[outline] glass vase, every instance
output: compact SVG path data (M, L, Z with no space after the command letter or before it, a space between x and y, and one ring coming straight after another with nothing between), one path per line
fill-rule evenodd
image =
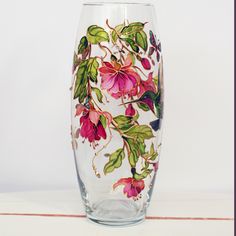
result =
M161 130L163 115L163 76L161 46L160 40L156 28L156 21L155 10L153 4L137 3L84 3L80 17L74 54L73 66L72 93L72 143L80 189L87 216L91 220L101 224L119 226L135 224L144 220L147 208L151 199L155 179L159 165L161 142Z

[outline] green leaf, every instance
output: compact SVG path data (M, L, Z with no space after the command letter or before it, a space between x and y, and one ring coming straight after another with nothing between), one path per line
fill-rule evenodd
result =
M100 120L102 124L102 125L104 128L105 129L107 125L107 120L105 116L103 115L100 116Z
M82 103L87 95L87 87L88 79L90 79L95 82L97 82L98 68L99 64L96 59L97 58L91 58L86 60L85 60L80 63L78 70L76 74L76 78L74 92L74 99L79 98L79 102Z
M96 58L95 57L93 58L88 59L88 66L87 64L88 70L88 75L93 82L97 83L97 79L98 71L99 63L98 63Z
M145 178L153 171L150 169L145 169L141 174L135 173L133 177L137 180L140 180Z
M114 29L111 34L112 42L115 43L116 43L116 42L118 38L117 32L119 35L124 27L124 23L122 24L118 25L115 27L115 31Z
M146 152L145 151L146 146L144 142L138 142L137 144L139 149L140 155L142 155Z
M154 148L154 144L152 142L150 149L150 155L153 155L155 152Z
M146 33L142 30L142 31L136 33L135 38L136 43L146 52L147 50L148 44L147 37Z
M97 44L103 42L109 42L109 36L108 34L103 28L96 25L92 25L88 28L87 33L87 37L88 41L92 44Z
M91 87L92 91L96 94L97 100L101 103L103 103L102 98L103 100L103 96L101 90L95 87Z
M126 135L135 139L149 139L154 137L152 131L152 130L149 126L145 125L136 125L132 127L127 131L125 132L125 136Z
M135 57L133 53L129 53L128 56L128 58L129 56L131 60L133 65L135 65Z
M150 160L154 161L158 156L158 153L156 151L155 154L154 152L150 158Z
M104 167L104 173L105 175L114 171L115 168L119 168L121 166L122 162L122 160L125 158L125 154L123 148L121 148L117 150L109 156L109 160L107 164Z
M137 53L139 52L139 48L136 44L135 41L129 38L124 38L126 39L121 39L124 41L129 44L133 51Z
M139 158L139 156L144 155L146 146L143 140L134 140L130 138L124 138L125 141L128 145L129 150L128 153L128 159L131 166L131 167L135 167L137 162Z
M149 165L149 164L146 160L145 162L145 166L140 170L142 171L146 169L148 169Z
M130 139L126 139L126 141L129 147L129 152L128 159L131 166L131 167L135 167L139 157L139 150L137 144L133 141L135 140Z
M154 161L158 156L158 152L156 150L155 152L154 145L152 142L149 153L144 153L143 156L144 158L150 160Z
M141 31L142 29L143 31L144 25L144 24L139 22L136 22L132 23L122 29L121 34L121 35L126 36L128 36L136 33Z
M79 102L82 103L87 95L87 87L88 77L87 64L87 60L82 62L80 64L76 74L76 78L74 90L74 99L79 98Z
M81 38L78 48L78 54L82 54L84 51L88 46L88 41L86 37L87 36L85 36Z
M133 117L130 116L120 115L113 118L113 119L116 123L117 124L119 129L124 129L124 130L128 129L133 126Z

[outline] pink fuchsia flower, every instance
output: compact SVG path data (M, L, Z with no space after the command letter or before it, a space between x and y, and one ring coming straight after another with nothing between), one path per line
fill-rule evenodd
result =
M132 198L130 197L136 198L144 188L145 186L144 181L142 180L137 180L133 178L129 177L130 178L122 178L117 182L113 185L113 189L114 189L121 185L124 185L123 191L125 195L126 194L128 198Z
M117 99L126 95L131 96L133 96L138 84L141 79L138 73L133 70L132 67L132 63L130 58L127 58L124 64L125 65L122 65L116 61L108 62L103 62L103 67L99 68L100 74L102 78L101 85L102 89L106 89L110 95Z
M89 116L89 112L88 112L80 118L81 129L80 130L80 135L86 139L87 139L92 143L96 141L99 141L101 138L106 139L106 133L104 128L102 125L101 121L98 121L97 125L94 124L91 120Z
M142 58L141 61L141 63L144 69L149 70L151 69L151 65L148 59L146 58Z
M98 142L101 138L106 139L107 135L106 134L105 128L103 126L101 121L100 120L102 114L107 120L109 125L110 124L112 120L112 116L107 112L96 111L93 107L89 110L84 106L80 104L79 103L76 107L76 116L80 116L82 114L80 121L81 128L80 129L80 134L83 138L88 139L89 142L94 144L96 140Z
M136 112L132 105L133 104L129 104L125 111L125 115L128 116L134 116Z

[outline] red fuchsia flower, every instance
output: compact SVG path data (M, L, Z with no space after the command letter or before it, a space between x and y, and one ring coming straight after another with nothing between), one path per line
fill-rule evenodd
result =
M112 96L117 99L126 95L130 96L134 96L134 92L135 92L138 84L141 79L138 73L133 70L132 67L132 62L131 60L128 56L124 64L125 65L122 65L116 61L108 62L103 62L103 67L99 68L100 74L102 78L101 85L102 89L106 89L111 95Z
M151 65L148 59L146 58L142 58L141 61L141 63L144 69L149 70L151 69Z
M129 104L125 111L125 115L128 116L134 116L136 112L132 105L133 104Z
M137 180L131 177L127 178L122 178L117 182L113 185L113 189L114 189L121 185L124 185L124 189L123 190L124 194L126 194L128 198L132 198L130 197L136 198L144 188L145 186L144 181L142 180Z
M101 115L105 116L108 122L108 124L110 124L112 120L112 116L108 112L104 112L98 111L93 108L89 110L84 106L80 104L79 103L76 107L76 116L80 116L82 114L80 121L81 128L80 129L80 135L86 139L88 139L90 143L95 143L95 141L99 141L101 138L106 139L107 135L105 129L102 124L100 120Z

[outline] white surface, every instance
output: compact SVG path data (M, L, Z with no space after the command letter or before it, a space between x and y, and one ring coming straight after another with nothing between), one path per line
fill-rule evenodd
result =
M157 235L162 236L200 236L207 236L211 235L218 236L226 235L229 236L233 235L233 221L227 220L156 220L149 219L137 226L122 228L111 228L93 224L84 218L62 217L28 216L1 216L1 213L28 213L41 214L45 213L54 214L84 214L78 191L72 190L66 191L30 192L0 194L0 235L7 236L15 236L19 235L30 236L45 235L43 236L56 235L84 235L88 236L99 235L105 236L109 235L140 236L144 234L151 236ZM200 217L233 218L233 198L232 194L222 193L193 193L187 192L183 193L170 193L164 192L154 196L153 200L148 212L148 216L185 217Z
M30 189L60 189L77 186L75 171L70 143L70 95L69 91L71 76L71 67L75 36L81 4L79 0L64 1L48 0L11 0L2 2L0 9L0 27L1 31L0 56L0 105L1 109L0 128L0 192ZM233 29L233 0L161 0L155 1L164 54L165 86L165 125L162 156L158 185L159 190L188 189L232 189L233 177ZM199 222L195 222L198 233L201 228ZM60 218L53 223L59 224Z

